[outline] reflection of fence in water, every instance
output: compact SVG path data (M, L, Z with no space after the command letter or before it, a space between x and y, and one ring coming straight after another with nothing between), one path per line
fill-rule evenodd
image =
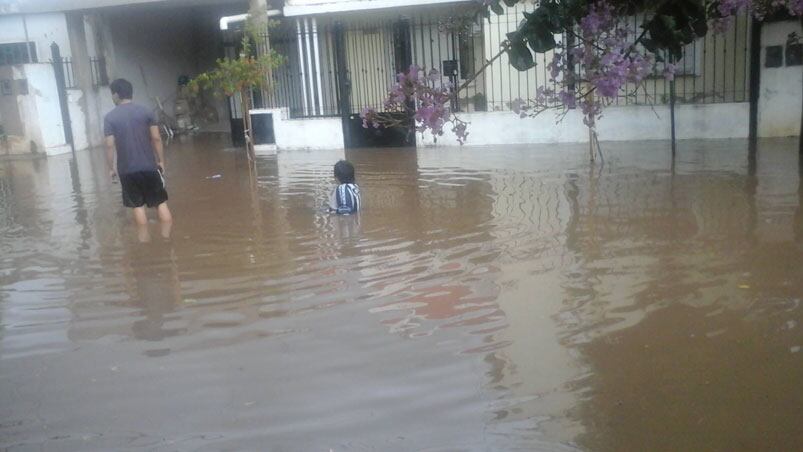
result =
M567 198L577 216L575 231L577 238L586 238L600 241L621 239L625 237L629 240L647 240L682 237L732 234L745 231L749 203L744 187L744 176L732 174L697 176L693 174L678 174L671 176L667 171L641 170L630 174L581 176L567 185Z

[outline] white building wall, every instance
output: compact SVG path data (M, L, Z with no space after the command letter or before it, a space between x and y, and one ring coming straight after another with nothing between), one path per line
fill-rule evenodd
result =
M85 128L87 136L87 146L92 147L103 146L103 115L114 107L108 86L94 86L90 73L86 79L82 79L81 74L76 72L76 77L83 89L83 103L85 110ZM89 63L90 58L99 58L104 57L103 48L100 37L101 30L97 29L96 24L99 16L91 15L83 15L80 21L68 21L68 25L80 26L83 30L72 30L76 39L72 44L77 47L73 50L76 55L83 54ZM78 47L85 46L85 52ZM74 121L73 130L77 129Z
M87 117L82 106L82 101L86 93L81 90L71 89L67 91L69 113L70 113L71 128L73 135L73 145L76 150L84 150L90 148L89 138L87 132Z
M803 102L803 66L784 66L776 68L765 68L766 46L785 45L790 33L801 35L801 25L797 20L777 23L765 24L762 28L761 88L759 93L758 132L759 137L780 137L797 136L800 131L801 106Z
M466 145L473 146L522 144L587 143L589 138L588 129L582 124L582 116L579 111L570 111L561 123L556 123L554 114L544 114L534 118L521 118L510 112L479 112L460 114L461 118L469 123L469 136ZM749 103L729 103L728 104L680 105L676 107L676 131L678 139L745 139L748 135ZM671 136L669 108L665 106L610 107L598 124L599 139L605 141L669 140ZM253 110L273 114L276 145L279 150L314 149L339 149L344 147L342 120L338 118L289 119L286 109ZM454 135L448 130L436 142L430 133L416 136L418 147L435 146L455 146L459 145Z
M38 64L24 65L23 69L15 71L15 78L28 80L30 94L26 96L19 96L20 112L24 117L26 130L25 139L34 142L38 151L53 155L65 152L65 140L62 127L61 112L55 78L50 61L52 57L50 45L54 42L59 46L62 57L73 58L68 32L65 13L39 13L41 14L11 15L0 16L0 43L27 42L34 42ZM68 90L68 102L71 118L74 142L77 150L88 148L89 143L86 126L86 116L79 103L84 94L79 90Z
M26 26L27 28L27 42L35 42L38 62L48 62L51 58L50 44L55 42L59 45L62 57L71 57L66 19L64 13L44 13L40 14L20 15L0 15L0 43L26 42Z
M27 79L29 95L18 96L19 113L25 128L24 139L34 143L38 153L44 153L50 156L71 152L71 147L67 145L64 133L58 94L52 65L43 63L14 66L14 79Z
M575 110L569 112L561 122L557 123L554 115L548 112L533 118L520 118L511 112L480 112L460 114L460 118L470 123L467 145L481 145L588 142L588 129L583 125L581 111ZM748 138L749 103L728 103L726 104L680 105L676 106L676 131L678 139L703 139ZM599 120L597 128L600 141L653 140L668 140L671 136L670 114L668 106L623 106L606 108L604 117ZM419 135L417 139L419 146L451 146L459 144L454 134L448 130L435 141L431 134Z
M344 149L343 127L341 118L323 118L289 119L289 114L286 108L278 109L261 109L251 110L252 114L257 113L271 113L273 117L273 123L276 146L279 150L303 150L326 149Z

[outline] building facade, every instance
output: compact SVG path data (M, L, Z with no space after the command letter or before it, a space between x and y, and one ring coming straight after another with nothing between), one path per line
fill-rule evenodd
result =
M108 87L109 81L120 77L130 80L134 87L134 101L151 108L173 127L177 127L177 101L182 95L178 80L190 78L214 66L215 60L225 55L224 40L218 25L221 16L248 11L248 1L216 0L206 1L164 0L19 0L0 2L0 103L0 124L2 128L0 154L34 154L55 155L102 145L102 118L113 106ZM229 106L225 100L210 97L192 101L204 113L195 118L195 127L201 131L226 132L230 131ZM56 62L55 47L61 56Z
M550 111L535 118L520 119L511 112L513 101L533 98L539 87L550 86L547 67L552 53L536 55L536 67L522 73L513 69L505 54L493 60L507 34L515 29L522 14L535 8L531 2L523 2L483 21L469 14L473 0L215 0L0 0L0 154L21 153L57 154L102 145L102 117L113 107L107 87L109 80L122 76L134 84L135 101L155 109L165 121L176 125L182 91L178 83L213 67L217 58L236 55L245 12L269 10L273 26L266 28L256 47L273 50L286 57L283 65L272 72L270 88L254 94L255 114L267 115L272 133L269 149L344 148L391 145L424 146L458 144L450 132L438 138L405 130L385 132L363 128L358 114L366 107L381 110L398 73L412 65L440 71L443 86L463 86L451 106L469 125L468 145L586 142L589 136L578 111L568 111L560 123ZM743 17L725 34L711 34L685 47L675 82L676 132L679 139L747 138L749 129L752 23ZM761 29L760 78L756 99L759 137L796 136L799 132L803 78L799 43L792 38L801 34L799 22L766 23ZM643 86L626 88L598 124L600 140L661 140L670 138L670 85L658 76L648 78ZM239 103L211 97L192 100L193 126L199 131L241 133ZM240 23L223 32L219 27L223 16ZM637 29L642 19L634 16L632 27ZM54 62L56 47L62 59Z
M413 64L427 70L436 69L442 74L441 83L464 87L455 97L452 107L464 121L470 122L468 145L586 142L590 136L579 111L570 110L559 123L554 113L546 112L535 118L520 119L511 112L513 100L533 98L539 87L551 87L547 68L553 52L536 55L536 67L522 73L512 68L505 54L494 60L507 33L515 30L523 13L534 10L533 2L523 2L483 21L467 14L473 1L313 0L286 0L278 26L270 30L272 48L287 56L287 63L274 73L274 89L265 111L273 113L278 148L353 147L380 145L386 142L375 131L362 129L358 115L366 106L380 111L397 74ZM675 96L676 135L680 139L747 138L749 133L751 44L752 24L747 17L739 17L725 34L711 33L684 48L684 57L676 63ZM758 131L757 137L798 136L803 92L803 67L797 59L789 57L798 46L792 33L800 34L800 23L793 21L764 24L761 31ZM641 86L627 86L598 123L600 140L668 140L671 136L670 109L671 90L659 67ZM413 139L385 138L398 144L422 146L459 144L448 130L444 136L418 135ZM787 55L778 62L767 62L767 51ZM303 133L310 128L324 132L325 142L309 139L320 135ZM633 16L631 28L637 30L644 18ZM483 70L479 71L488 60L494 61Z

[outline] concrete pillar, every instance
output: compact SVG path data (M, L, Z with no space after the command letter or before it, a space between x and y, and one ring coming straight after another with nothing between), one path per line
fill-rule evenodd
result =
M91 118L88 102L88 97L93 91L90 62L84 24L83 14L76 12L66 13L67 30L72 58L72 65L76 83L82 94L78 100L76 114L83 116L83 121L74 121L75 125L83 124L80 130L73 126L74 143L87 143L90 147L92 143L91 134L95 125Z

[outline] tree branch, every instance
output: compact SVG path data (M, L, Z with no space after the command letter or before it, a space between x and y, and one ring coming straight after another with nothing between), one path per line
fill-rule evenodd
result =
M496 60L505 52L511 47L509 41L504 41L499 52L493 57L484 64L477 72L458 87L453 93L455 95L464 89L480 75L484 72L486 68L490 66Z

